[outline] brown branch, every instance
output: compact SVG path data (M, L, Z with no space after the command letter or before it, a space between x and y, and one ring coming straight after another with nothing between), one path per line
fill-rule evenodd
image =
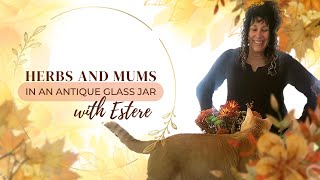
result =
M0 160L6 158L8 156L12 155L14 153L11 152L9 152L0 157Z
M9 178L9 180L13 179L13 178L22 166L23 164L29 160L29 158L24 159L21 163L20 163L16 169Z
M5 154L0 157L0 160L8 156L13 155L15 150L19 148L25 140L23 139L20 143L9 152Z

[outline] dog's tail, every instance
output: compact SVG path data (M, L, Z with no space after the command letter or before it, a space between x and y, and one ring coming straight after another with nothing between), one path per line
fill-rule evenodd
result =
M133 137L124 129L118 124L115 122L107 122L105 125L104 123L105 127L106 127L111 131L119 138L121 142L125 144L129 149L138 153L144 153L148 154L152 151L146 152L144 152L145 148L152 144L153 143L155 143L155 140L149 141L142 141L138 140Z

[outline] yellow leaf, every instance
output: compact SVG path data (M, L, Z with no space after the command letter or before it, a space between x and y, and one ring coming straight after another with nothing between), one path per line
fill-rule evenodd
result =
M15 108L13 102L11 101L6 101L0 105L0 126L7 126L7 123L6 119L8 115L12 110L13 109Z
M106 140L102 135L97 142L96 146L95 146L92 148L96 150L95 151L92 155L88 156L91 158L90 161L87 162L90 163L94 166L93 168L97 170L97 175L98 173L99 177L105 177L106 175L110 175L110 171L106 171L106 169L115 169L117 168L114 162L112 155L109 151L109 148L107 143L110 143L110 140Z
M72 144L79 148L85 147L84 146L85 144L83 139L84 139L80 134L80 132L76 131L74 132L73 132L69 134L69 138Z
M10 152L15 149L17 149L23 145L21 144L24 144L26 137L26 135L24 133L17 136L16 136L11 132L13 131L8 130L7 131L3 133L3 134L0 138L0 154L2 155L6 153Z
M145 0L145 3L143 4L148 5L164 5L169 3L173 0Z
M297 16L304 14L308 13L307 12L303 5L300 3L295 2L297 1L292 1L288 3L289 5L286 9L285 14L286 16L290 16L290 18L297 18Z
M213 7L215 3L213 1L209 0L193 0L193 4L198 7L202 8L207 7L213 8Z
M32 165L32 166L28 164L26 164L21 167L22 171L23 169L24 176L23 180L43 180L44 178L45 177L40 174L40 167L37 163L37 165ZM18 179L17 177L16 179Z
M132 162L132 166L129 166L135 171L132 171L131 175L135 177L132 179L147 179L147 169L148 159L144 156L146 155L138 155L137 159L133 164Z
M1 1L0 2L0 19L5 18L3 17L13 16L17 15L19 11L25 7L30 1L30 0L13 1L7 0L3 0Z
M12 100L12 96L10 90L6 84L4 82L0 81L0 104L2 104L6 101Z
M113 159L117 167L121 167L125 166L127 162L125 156L125 155L122 149L118 148L115 148L113 156Z
M214 20L212 24L212 26L210 30L210 39L211 49L213 49L213 50L217 48L221 45L224 40L225 36L225 34L231 31L233 23L234 20L232 16L229 16L225 14L221 13L219 13L217 17ZM222 26L216 26L219 24L225 24Z
M71 180L75 180L79 178L79 175L76 173L68 169L62 169L59 173L51 174L53 175L49 178L52 180L59 180L64 179Z
M308 24L307 25L305 28L305 33L313 39L319 37L320 35L320 16L319 18L311 20L312 21Z
M194 5L192 0L177 0L176 4L174 6L174 10L172 15L170 19L170 21L179 22L183 22L188 21L196 9L197 7Z
M100 137L96 146L95 147L96 150L95 153L96 154L98 155L96 156L103 155L109 154L109 149L108 144L105 143L109 141L106 141L104 138ZM105 156L100 156L103 157Z
M36 164L41 163L44 158L44 155L38 147L34 147L30 144L32 143L28 143L26 146L26 154L29 158L30 160L27 162L31 164Z
M75 179L79 176L77 174L73 172L69 169L72 164L77 160L77 154L72 153L67 151L65 152L63 151L64 145L64 140L62 139L56 141L52 143L46 142L45 144L41 149L41 151L44 155L43 159L41 163L41 167L40 169L42 174L44 174L47 178L54 179Z
M8 128L13 129L17 129L22 130L29 124L29 120L28 122L27 117L29 113L29 107L26 107L18 111L15 110L8 115L6 119Z
M212 21L213 17L212 12L212 8L208 7L210 8L197 8L190 19L188 23L189 27L193 29L199 29L201 28L206 29L211 21Z
M167 7L166 7L154 16L153 24L154 26L159 25L161 25L169 22L170 17L171 17L174 10L174 7L173 6L169 6Z
M52 123L52 114L49 108L44 105L45 104L38 103L36 104L32 104L30 108L30 116L29 114L30 119L32 122L32 126L37 128L38 129L44 129L49 127Z
M23 171L25 175L26 176L30 176L34 174L34 171L32 166L27 164L27 165L22 166L21 168Z
M15 102L10 101L7 101L0 105L0 126L4 126L11 129L22 130L29 124L29 120L28 122L27 117L29 113L29 109L30 108L26 107L22 109L18 110L17 109L14 103Z
M303 57L307 51L307 49L313 49L313 41L315 37L314 38L312 33L311 35L310 32L312 30L305 30L304 22L302 20L296 19L291 19L291 21L285 28L284 26L284 31L287 33L289 38L287 47L286 51L290 51L292 48L294 49L299 60ZM312 27L309 28L313 29Z
M0 126L0 136L1 136L6 132L7 128L4 126Z

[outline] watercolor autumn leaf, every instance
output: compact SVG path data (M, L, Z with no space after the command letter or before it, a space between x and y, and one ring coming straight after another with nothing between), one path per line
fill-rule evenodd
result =
M202 45L208 40L210 41L212 49L217 48L227 36L231 36L239 33L241 23L240 19L242 19L249 6L255 3L264 3L259 0L181 0L145 0L145 6L160 6L164 8L154 17L154 25L159 25L169 23L178 29L180 33L187 38L191 37L191 46L196 47ZM278 3L283 13L283 23L278 33L279 37L279 45L281 50L289 52L293 49L295 50L298 61L306 57L308 49L314 50L314 41L320 36L320 6L317 1L305 0L295 1L297 0L280 0Z
M11 97L10 93L4 93L3 93L7 88L2 82L0 90L2 95L7 94L8 97L1 102L0 109L0 173L4 178L13 179L27 179L37 177L43 179L47 178L54 179L61 179L61 177L68 177L68 179L75 179L79 176L74 172L69 169L77 159L77 154L64 150L64 139L49 142L48 140L42 147L34 147L31 140L26 132L26 128L29 126L31 121L28 118L29 112L29 108L28 106L18 109Z

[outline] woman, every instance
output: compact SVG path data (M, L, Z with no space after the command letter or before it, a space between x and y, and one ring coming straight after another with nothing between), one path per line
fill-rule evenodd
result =
M242 29L242 40L240 48L227 50L218 58L210 70L197 87L197 96L202 110L212 108L212 96L214 91L227 79L228 93L227 100L235 100L240 106L240 110L246 110L246 104L253 102L253 110L258 111L264 118L267 113L277 117L277 113L271 108L270 101L271 94L274 94L279 104L279 110L282 117L287 114L287 110L284 101L283 91L287 84L291 84L299 91L307 97L307 103L304 108L303 114L299 119L303 121L308 114L308 108L314 109L316 106L318 93L316 89L317 79L295 59L286 53L277 50L277 32L281 23L280 12L276 1L266 1L259 4L255 4L250 7L246 13ZM273 126L272 131L276 130Z

